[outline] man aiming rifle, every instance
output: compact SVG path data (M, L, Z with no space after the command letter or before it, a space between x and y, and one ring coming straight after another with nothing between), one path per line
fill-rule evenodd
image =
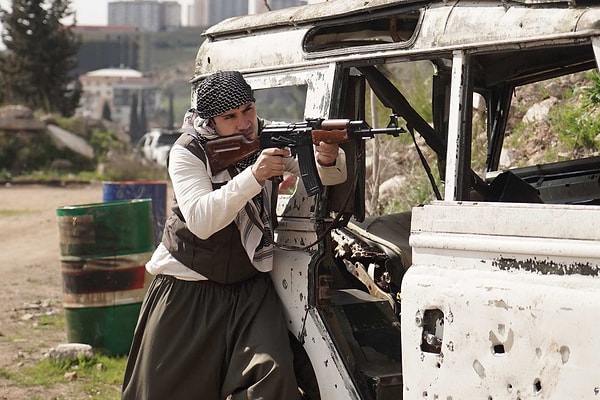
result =
M280 301L268 274L273 269L273 258L276 185L270 178L281 176L285 171L299 173L298 164L286 148L271 147L245 156L218 172L211 169L205 152L208 143L238 134L250 141L256 140L264 122L258 118L251 88L239 72L219 72L208 77L197 85L195 107L185 115L183 127L184 133L171 149L168 166L174 194L173 213L166 222L162 240L145 268L155 276L143 303L129 356L124 379L122 400L249 399L292 400L300 398L293 368L293 358ZM338 145L321 142L314 146L314 156L321 179L327 184L338 184L346 179L344 155Z

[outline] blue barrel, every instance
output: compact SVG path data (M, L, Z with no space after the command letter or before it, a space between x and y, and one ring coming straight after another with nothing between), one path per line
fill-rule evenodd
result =
M103 182L103 202L123 200L142 199L146 198L152 200L152 212L153 220L154 244L157 245L161 242L167 211L167 181L121 181Z

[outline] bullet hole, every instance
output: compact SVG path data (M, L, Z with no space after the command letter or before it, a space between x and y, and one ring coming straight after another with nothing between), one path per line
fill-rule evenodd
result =
M569 347L565 346L561 346L559 350L561 357L562 363L565 364L569 361L570 353L570 351Z
M485 370L484 366L477 360L474 360L472 365L473 369L477 374L482 379L486 377Z
M504 345L502 344L498 344L493 346L493 350L494 354L504 354L505 352Z
M421 351L429 353L440 354L443 338L444 314L440 309L427 309L422 314L418 312L415 318L416 325L422 327L422 334Z
M538 377L534 381L534 392L537 393L541 392L542 388L541 382Z

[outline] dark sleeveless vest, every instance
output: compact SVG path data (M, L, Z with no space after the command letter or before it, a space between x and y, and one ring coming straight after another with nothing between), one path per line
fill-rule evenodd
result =
M205 240L200 239L189 230L175 198L174 197L172 209L173 214L166 220L162 241L173 257L189 268L201 274L211 281L223 284L237 283L251 278L260 273L252 264L241 242L241 235L235 223L231 223ZM206 156L198 141L192 135L183 133L176 143L183 146L206 163ZM225 184L213 183L213 191Z

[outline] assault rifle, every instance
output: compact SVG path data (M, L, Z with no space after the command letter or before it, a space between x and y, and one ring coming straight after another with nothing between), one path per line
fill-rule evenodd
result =
M386 134L394 136L406 132L404 128L398 127L396 115L392 115L387 128L371 128L365 121L344 119L327 119L317 118L290 124L276 124L264 126L257 140L249 140L243 135L235 135L223 137L207 141L205 145L207 156L211 171L215 174L264 149L274 147L290 149L292 156L297 156L302 180L308 195L312 196L321 191L322 185L317 170L314 154L313 145L317 145L321 142L338 144L350 141L354 138L373 138L375 134Z

